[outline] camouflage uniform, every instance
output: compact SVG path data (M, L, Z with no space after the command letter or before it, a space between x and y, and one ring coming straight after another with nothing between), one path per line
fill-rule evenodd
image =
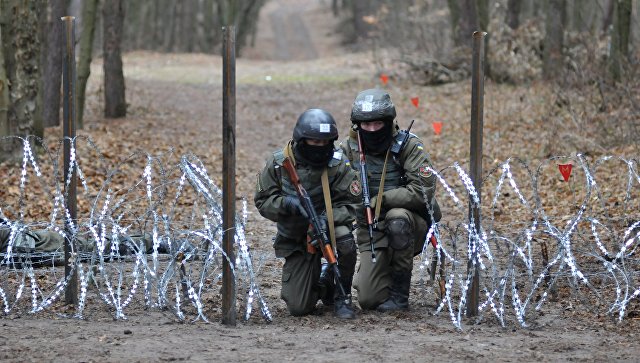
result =
M296 192L286 171L282 166L285 157L283 151L276 151L268 159L264 168L258 176L254 199L256 207L262 216L277 223L277 231L273 245L276 257L285 259L282 274L282 284L281 297L287 305L289 312L296 317L313 312L322 292L318 284L321 272L321 252L310 253L307 249L307 237L310 223L306 217L288 212L284 202L287 196L296 196ZM351 169L341 151L337 149L326 165L334 219L338 265L342 279L340 281L349 295L357 257L357 251L352 232L352 225L354 221L355 206L359 202L361 189L357 176ZM324 167L310 166L294 153L296 161L295 166L302 185L307 191L319 216L326 213L321 178Z
M354 286L358 292L358 301L362 309L396 310L408 308L408 298L414 257L421 252L425 242L425 237L432 220L439 221L442 215L434 196L437 177L429 170L431 163L421 140L411 133L399 155L389 152L377 227L374 231L374 242L377 262L375 264L370 257L371 247L364 207L361 202L356 213L358 223L357 238L358 247L361 253L360 265L355 279ZM371 206L375 209L387 151L375 154L367 152L366 157ZM358 125L352 127L349 137L340 144L355 171L360 171L360 158L356 132ZM389 149L396 143L401 142L403 133L399 133L397 124L393 122ZM365 153L368 146L364 145ZM395 108L392 114L395 118Z
M42 254L60 252L64 252L64 237L55 231L45 230L26 231L26 230L18 233L14 238L13 247L13 251L20 253L29 252ZM128 254L132 253L131 244L138 248L143 244L147 252L153 249L153 243L150 235L133 235L128 237L130 243L125 243L124 237L119 244L119 252L122 254ZM8 226L4 225L0 227L0 253L6 253L11 235L11 230ZM95 245L93 240L78 239L76 242L76 252L92 252ZM105 254L109 253L111 248L109 242L105 247Z

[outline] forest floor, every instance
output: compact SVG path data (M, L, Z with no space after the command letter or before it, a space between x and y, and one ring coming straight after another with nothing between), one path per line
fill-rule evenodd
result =
M356 321L339 321L329 312L300 318L289 316L279 296L281 262L274 257L270 242L276 226L259 215L252 204L255 175L263 167L265 158L289 139L297 116L308 107L324 108L335 116L343 138L348 128L351 103L358 91L379 85L379 71L370 53L343 54L333 28L328 2L304 2L285 0L269 2L263 12L256 48L247 49L237 63L237 195L249 199L248 239L253 251L268 257L259 277L262 291L275 319L267 324L256 314L232 327L214 323L180 323L169 313L145 309L140 301L125 321L114 321L108 313L93 312L84 320L16 313L0 320L0 361L80 361L84 362L121 361L398 361L637 361L640 354L637 311L618 324L607 315L597 316L573 307L571 298L547 303L528 329L521 327L512 317L503 328L493 319L464 321L462 332L455 329L446 311L434 316L434 299L411 295L411 311L392 314L359 311ZM85 128L79 133L91 137L108 159L116 160L140 149L153 154L171 149L178 155L189 152L201 157L215 181L221 186L222 62L219 56L195 54L157 54L137 52L124 55L128 112L126 119L108 120L101 117L101 67L99 60L94 64L89 91ZM551 155L572 154L590 143L564 142L562 131L546 127L548 109L542 106L554 98L547 84L535 82L522 87L487 83L485 99L485 171L512 157L520 157L533 166ZM465 169L469 156L470 81L425 88L393 77L387 87L397 107L400 125L405 127L411 119L417 119L413 131L423 139L437 169L459 162ZM621 146L589 149L590 156L608 154L631 157L638 154L634 146ZM47 129L47 140L60 139L61 128ZM431 121L443 121L442 134L433 134ZM419 108L414 106L409 99L420 96Z

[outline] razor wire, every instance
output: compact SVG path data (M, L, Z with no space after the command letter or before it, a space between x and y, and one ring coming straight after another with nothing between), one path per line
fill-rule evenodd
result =
M127 319L126 311L140 294L145 307L172 311L179 320L208 321L207 312L215 311L220 304L219 284L222 276L222 261L229 258L222 249L222 191L216 187L200 160L195 155L185 155L176 159L172 152L159 155L135 152L114 167L102 167L102 173L89 180L88 173L97 174L97 168L86 168L77 156L79 142L88 156L97 158L104 166L108 164L96 144L89 139L77 137L71 141L71 166L60 183L59 167L61 147L51 151L37 138L8 137L2 142L22 142L23 150L18 189L7 199L12 189L7 186L0 210L3 245L0 256L0 299L5 315L23 308L24 292L30 287L29 313L37 313L51 308L59 299L71 279L77 277L79 282L79 299L74 316L83 319L88 301L102 301L112 312L116 319ZM244 200L242 216L235 220L234 250L240 251L234 261L229 261L239 292L246 291L244 319L249 319L256 303L264 320L272 321L271 313L261 293L254 267L254 257L245 236L246 204ZM74 166L80 181L79 203L85 202L76 220L72 220L64 204L66 187L69 183ZM49 222L28 221L29 209L36 208L50 208ZM60 266L63 256L64 241L71 241L71 273L66 276ZM40 144L42 162L33 154L32 144ZM46 164L52 176L48 181L41 164ZM26 192L32 184L38 193Z
M229 259L221 248L222 230L221 192L196 155L133 153L115 166L109 166L101 151L89 138L72 139L72 161L80 180L84 214L73 222L64 206L64 185L69 183L70 170L59 172L61 146L52 151L35 138L11 138L23 144L21 169L13 171L18 184L10 198L0 202L1 229L7 238L0 255L0 298L4 315L24 308L33 313L52 310L71 278L79 278L79 300L74 316L85 317L87 305L101 301L117 319L125 319L132 304L141 301L144 307L171 311L179 320L207 321L220 305L219 287L223 259ZM608 314L621 322L640 295L638 247L640 240L640 179L637 160L606 156L591 162L582 154L545 159L535 169L522 159L510 158L494 167L483 179L482 200L466 171L458 163L434 172L438 184L437 195L444 217L428 231L425 242L435 237L435 248L426 242L415 274L418 281L418 303L424 303L430 294L436 293L435 314L447 314L456 328L462 330L468 305L467 295L478 266L481 293L478 319L495 319L503 326L513 322L526 328L550 300L577 299L588 312ZM230 263L245 311L242 317L249 319L256 305L265 321L273 319L260 287L255 258L246 237L247 203L242 201L242 215L237 219L234 239L237 256ZM72 274L66 277L60 267L62 245L55 251L40 251L29 243L29 236L43 231L73 242ZM37 203L50 210L47 222L29 221L30 207ZM575 168L568 182L561 179L555 164L569 161ZM469 206L481 208L480 231L468 216ZM79 154L104 166L85 169ZM31 144L39 144L42 151L35 154ZM29 187L38 189L39 201Z
M427 242L420 257L419 279L440 282L424 288L431 290L440 287L435 314L447 311L454 326L461 330L467 307L467 293L475 275L475 265L479 266L480 288L478 320L493 316L505 327L510 311L519 325L526 327L551 296L567 289L564 299L578 299L586 309L592 312L603 312L621 321L634 300L640 296L640 261L636 255L640 239L640 180L637 160L607 156L599 158L591 166L583 154L572 156L553 157L545 161L534 171L521 159L511 158L491 170L483 180L483 193L493 197L479 205L478 194L466 173L457 163L440 171L431 170L436 176L441 192L438 197L445 218L428 231L426 241L435 236L437 243L435 250ZM559 160L568 161L577 167L569 182L563 182L554 164ZM479 206L482 210L482 223L478 231L468 216L469 206ZM564 198L553 204L545 197L550 181ZM559 215L553 210L558 206L571 206L572 213ZM612 191L611 185L616 177L623 185L617 192ZM619 163L618 167L606 169L602 166L608 163ZM598 173L598 169L613 170L615 175ZM501 205L506 196L510 197L511 206ZM514 168L523 180L515 180ZM510 215L499 218L505 208ZM446 217L457 212L460 217ZM440 273L436 275L436 265Z

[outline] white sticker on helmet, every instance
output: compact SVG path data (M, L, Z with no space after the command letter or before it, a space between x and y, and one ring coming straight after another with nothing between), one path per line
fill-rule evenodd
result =
M373 100L373 95L366 95L365 98L365 102L372 102Z
M373 103L371 102L363 102L362 105L362 112L369 112L373 111Z
M320 124L319 127L321 133L330 133L330 124Z

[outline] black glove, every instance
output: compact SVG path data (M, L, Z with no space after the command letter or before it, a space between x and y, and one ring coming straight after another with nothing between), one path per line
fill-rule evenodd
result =
M309 236L311 239L311 245L317 248L320 248L318 238L320 238L320 232L324 232L327 237L329 237L328 224L326 215L323 214L318 216L318 223L320 230L320 231L313 231L310 227L309 232ZM314 232L318 232L318 235L313 235Z
M290 196L285 196L283 202L283 206L287 212L291 215L295 215L302 216L308 219L308 215L303 206L302 206L298 197Z

